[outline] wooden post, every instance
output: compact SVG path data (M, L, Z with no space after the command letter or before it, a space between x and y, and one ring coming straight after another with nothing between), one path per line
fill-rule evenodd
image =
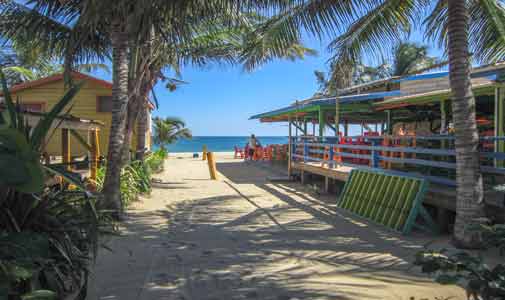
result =
M447 116L446 105L446 101L442 100L440 102L441 126L440 129L440 134L442 135L447 134Z
M89 142L90 140L91 151L89 154L89 161L90 177L95 183L97 176L98 161L100 153L99 146L99 131L97 130L92 130L88 132Z
M325 177L325 183L324 183L325 185L324 190L325 188L325 193L329 193L330 187L330 178L326 176Z
M206 153L207 157L207 160L209 169L210 177L212 180L216 180L217 179L216 168L213 152L208 152Z
M348 129L349 131L349 125L347 120L345 121L344 122L344 135L346 138L349 134Z
M324 115L325 115L323 110L322 109L320 105L319 107L318 113L319 131L319 137L323 137L324 136L325 120Z
M336 97L335 102L335 106L336 110L335 115L335 136L339 137L339 133L340 127L339 129L340 119L340 110L339 101L338 97Z
M289 115L288 118L289 127L288 132L288 178L291 179L292 173L292 132L291 119L291 115Z
M442 100L440 102L441 126L440 127L440 135L444 135L447 134L447 127L448 129L447 122L447 118L446 101ZM448 141L444 139L440 143L441 149L446 149L448 146ZM443 156L441 160L447 160L447 157Z
M504 136L505 132L504 123L504 114L505 88L500 87L495 89L495 136L500 136L500 137ZM505 152L505 141L499 140L495 140L495 152ZM495 160L495 166L500 167L504 167L505 163L503 160Z
M393 134L392 121L392 114L390 110L387 110L386 113L386 128L388 136Z
M207 146L205 145L203 145L202 150L202 160L204 160L204 162L207 158Z
M62 137L61 135L62 141L62 145L61 143L62 149L61 148L62 153L62 163L67 164L71 162L70 143L70 137L69 130L65 128L62 128ZM72 169L70 165L67 165L64 167L68 170Z

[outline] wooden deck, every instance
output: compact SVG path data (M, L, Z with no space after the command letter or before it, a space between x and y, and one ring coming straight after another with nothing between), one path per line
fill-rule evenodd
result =
M328 184L328 178L345 182L348 178L351 171L356 168L352 167L339 165L335 167L329 167L328 164L323 164L320 162L292 162L292 169L300 171L302 175L302 182L305 181L305 172L325 177L325 183ZM424 203L443 209L452 211L456 211L456 191L454 187L447 186L436 184L430 184L429 188L424 199ZM487 190L485 193L485 200L487 204L494 206L503 208L505 204L504 194L502 193Z

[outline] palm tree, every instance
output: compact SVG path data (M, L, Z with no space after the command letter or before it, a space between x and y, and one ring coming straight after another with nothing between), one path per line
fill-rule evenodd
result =
M314 71L319 89L319 93L326 95L335 95L338 89L346 88L354 84L359 84L394 76L403 76L437 68L443 65L437 58L429 56L427 46L408 42L400 42L393 50L393 54L389 60L376 67L364 65L360 63L356 63L341 61L331 61L328 79L323 71Z
M165 118L155 117L153 120L153 126L154 130L153 135L153 140L154 144L159 146L161 149L166 150L165 146L173 143L180 139L192 137L191 131L187 128L185 128L185 122L178 118L170 117Z
M421 70L427 70L431 68L439 66L439 62L436 57L432 57L428 55L428 47L425 45L419 45L415 43L401 42L394 48L393 61L391 76L401 76L415 73Z
M428 0L385 0L383 1L328 1L300 2L297 6L283 11L277 18L281 20L276 24L280 32L285 33L282 39L285 43L300 30L304 30L319 37L324 34L335 37L338 28L348 27L347 31L330 43L329 47L334 53L334 60L358 62L363 54L374 55L379 58L386 50L390 50L407 36L413 24L419 24L426 12L433 9L425 22L428 27L426 35L438 37L441 45L446 47L449 60L449 76L452 93L453 115L456 131L456 152L458 185L457 192L457 217L454 236L455 240L467 245L471 244L465 236L465 225L473 222L475 218L483 215L483 188L478 159L478 135L475 119L475 100L471 92L470 75L469 50L473 51L475 60L490 62L503 59L505 51L505 11L499 0L439 0L434 7Z
M468 35L469 12L465 2L460 0L448 0L448 29L448 48L450 84L453 97L452 101L453 119L456 137L455 142L457 171L457 212L454 235L458 243L464 247L472 247L479 240L474 240L475 236L467 233L466 226L484 215L483 206L483 179L480 171L479 150L479 139L476 120L475 99L472 90L470 78L470 61Z
M206 1L204 6L198 1L167 1L158 0L142 1L122 0L114 1L112 5L106 1L92 0L63 1L57 0L38 0L26 1L30 5L22 5L17 1L2 1L1 7L0 32L5 38L26 41L34 41L43 49L64 58L66 70L70 70L79 60L87 60L112 54L113 70L112 111L113 119L110 134L106 177L103 190L110 207L117 210L120 206L120 199L118 175L122 164L122 154L127 137L128 111L135 115L135 105L129 105L131 98L146 99L150 89L160 75L155 69L149 70L151 75L144 78L137 77L134 81L137 87L144 87L139 97L129 97L130 89L132 81L128 81L129 68L128 57L138 45L148 44L150 39L161 40L172 48L184 42L191 42L195 36L195 28L217 28L233 29L248 23L241 10L251 11L255 8L265 9L272 7L261 1ZM255 31L260 34L245 40L252 41L244 51L238 53L240 62L242 54L251 69L259 61L266 61L279 56L293 42L280 46L269 39L270 23L266 22ZM291 47L284 57L297 58L302 57L305 49L301 47ZM283 1L273 1L276 7L284 6ZM300 41L300 35L293 40Z
M208 20L204 19L194 23L194 30L192 38L188 41L177 44L167 44L162 37L154 37L151 43L140 45L133 51L135 59L131 60L130 82L135 82L139 85L131 84L127 131L127 140L130 139L136 119L137 121L137 146L136 159L143 159L145 144L145 136L148 112L147 103L150 93L154 94L151 89L158 82L163 81L167 89L172 91L180 85L187 83L180 79L168 77L164 74L169 70L175 73L176 77L180 77L180 69L185 65L190 64L198 66L206 66L213 63L222 64L241 64L245 71L251 71L263 64L274 59L302 59L307 55L315 54L314 50L304 47L299 39L279 51L271 51L273 47L268 39L264 38L268 33L267 19L257 15L243 14L243 21L237 26L230 28L221 20L215 19L209 24ZM126 149L130 143L125 143Z

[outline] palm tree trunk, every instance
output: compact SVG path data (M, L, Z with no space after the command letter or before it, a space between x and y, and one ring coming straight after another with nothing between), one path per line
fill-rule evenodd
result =
M449 73L452 96L453 119L455 131L455 140L457 172L457 203L456 208L457 212L454 230L455 243L463 247L474 247L479 241L467 229L468 224L475 223L477 218L484 216L483 205L483 186L482 175L480 171L478 146L479 140L476 121L475 100L471 87L468 39L468 12L465 0L448 0L448 35Z
M150 109L144 106L140 108L138 119L137 128L137 140L136 159L139 160L143 160L144 158L146 146L146 134L148 122L148 111L146 110Z
M125 130L125 138L124 142L121 157L122 155L122 166L126 165L131 159L130 154L132 139L135 126L139 113L139 106L134 95L129 101L128 108L126 125Z
M113 64L112 108L112 119L109 142L106 173L104 185L102 193L104 194L107 208L121 212L122 206L120 191L120 175L122 164L121 154L125 138L125 131L128 101L128 37L121 20L115 20L112 25L111 37Z

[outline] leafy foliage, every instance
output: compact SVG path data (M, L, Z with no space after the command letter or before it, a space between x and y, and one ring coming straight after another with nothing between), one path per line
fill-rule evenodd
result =
M61 100L30 130L25 122L23 113L14 104L7 89L5 79L0 69L0 75L7 109L2 112L2 123L0 127L0 164L3 168L0 179L0 298L19 299L60 299L71 293L79 294L81 298L85 297L88 268L98 248L100 235L113 229L106 212L98 210L96 198L85 189L80 177L67 171L59 170L54 166L41 164L41 155L42 143L51 132L51 125L65 108L79 90L80 86L71 87ZM49 185L45 184L54 174L70 182ZM76 186L81 191L72 191L68 189L70 183Z
M427 250L417 253L415 264L421 266L423 273L434 274L436 281L442 284L450 284L461 283L466 284L467 294L479 299L491 300L498 299L503 299L505 296L505 264L499 264L495 266L490 266L485 263L482 256L476 256L464 251L450 251L446 249L438 251ZM505 247L505 229L504 225L485 226L481 225L480 228L485 245L489 248L498 247L502 252Z
M338 61L334 60L330 62L328 75L320 71L314 71L319 88L319 92L325 95L335 95L338 89L342 89L354 85L382 79L394 76L403 76L417 73L441 67L444 64L436 58L428 55L428 50L427 46L406 42L401 42L394 47L392 55L381 64L375 67L349 61Z
M165 150L159 150L146 156L145 161L134 161L125 166L121 169L120 186L120 190L123 207L128 207L131 203L137 199L140 194L148 194L151 190L151 184L152 174L163 170L163 164L167 154ZM102 189L106 171L105 167L100 167L97 173L97 183L98 191Z
M166 150L162 149L158 149L158 150L148 155L144 160L144 162L149 168L153 173L157 173L163 171L164 161L168 156L168 154Z
M164 150L166 145L173 143L179 139L184 138L191 138L192 136L191 131L185 127L185 123L181 120L177 118L170 117L164 118L157 117L153 119L154 134L153 132L153 140L154 144L160 146L160 148Z

